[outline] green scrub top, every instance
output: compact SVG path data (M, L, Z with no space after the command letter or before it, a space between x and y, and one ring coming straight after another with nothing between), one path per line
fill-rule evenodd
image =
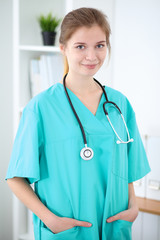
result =
M63 240L127 240L131 239L131 228L132 222L120 220L110 223L105 222L107 218L127 209L128 209L128 184L141 178L148 173L150 169L144 148L137 126L134 112L127 98L121 93L113 89L106 86L105 87L109 100L114 102L118 105L122 112L126 121L130 135L134 142L127 144L116 144L117 138L106 117L103 110L103 104L106 100L103 92L96 114L94 115L71 90L67 88L69 95L84 128L87 140L88 146L92 148L94 152L93 159L86 161L80 158L80 151L84 146L81 130L67 99L62 83L57 83L31 99L24 109L22 115L16 137L14 143L10 162L6 178L23 177L27 179L30 184L35 183L35 192L43 203L49 209L55 214L61 217L67 217L92 223L92 227L74 227L70 229L56 234L52 233L38 217L33 214L35 240L50 240L54 239ZM121 117L117 110L109 105L108 110L110 118L115 128L122 140L127 141L127 134Z

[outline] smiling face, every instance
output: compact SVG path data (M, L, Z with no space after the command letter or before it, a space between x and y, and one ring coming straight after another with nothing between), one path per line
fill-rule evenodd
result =
M99 70L103 63L105 59L107 51L106 37L104 31L97 25L95 25L91 27L81 27L76 30L72 35L65 45L60 44L60 48L62 52L67 58L67 59L69 66L69 73L74 75L74 76L78 74L79 75L87 77L91 77L92 76Z

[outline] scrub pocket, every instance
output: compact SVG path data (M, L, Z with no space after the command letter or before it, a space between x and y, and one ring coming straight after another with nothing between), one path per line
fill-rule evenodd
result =
M74 227L70 229L60 232L55 234L52 232L47 228L43 226L41 226L41 236L40 240L55 240L53 239L62 240L74 240L78 239L78 233L79 227Z
M118 220L114 222L114 228L113 235L111 239L114 240L131 240L132 238L132 226L133 222L131 222L123 220Z
M112 173L121 178L128 181L128 161L127 148L127 144L115 144L115 148L113 153L112 164Z

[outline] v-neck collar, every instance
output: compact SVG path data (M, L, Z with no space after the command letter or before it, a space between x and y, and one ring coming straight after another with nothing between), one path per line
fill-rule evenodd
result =
M72 95L76 100L77 101L92 115L94 116L92 117L97 117L100 106L102 101L104 97L104 93L102 93L98 106L96 110L96 112L94 115L87 107L80 99L74 92L73 94L73 90L72 92L67 86L66 88L69 94L69 96ZM59 83L58 84L62 85L63 88L63 84ZM73 105L74 107L74 102Z
M97 108L96 114L94 115L82 102L70 89L66 87L70 98L78 116L79 117L85 131L86 132L93 135L94 134L106 134L106 133L110 134L110 127L108 127L108 122L106 118L105 114L103 110L103 103L106 101L104 93L101 96L101 100L100 98L99 104ZM64 93L65 95L65 92L63 84L59 83L56 83L60 86ZM69 104L67 97L66 96L66 100L68 103ZM73 113L72 109L71 110Z

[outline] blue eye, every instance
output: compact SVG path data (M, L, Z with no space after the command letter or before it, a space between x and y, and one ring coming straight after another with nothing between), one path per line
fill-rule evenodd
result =
M84 46L82 45L77 46L78 49L84 49Z
M106 45L100 44L99 44L98 43L97 48L102 48Z

